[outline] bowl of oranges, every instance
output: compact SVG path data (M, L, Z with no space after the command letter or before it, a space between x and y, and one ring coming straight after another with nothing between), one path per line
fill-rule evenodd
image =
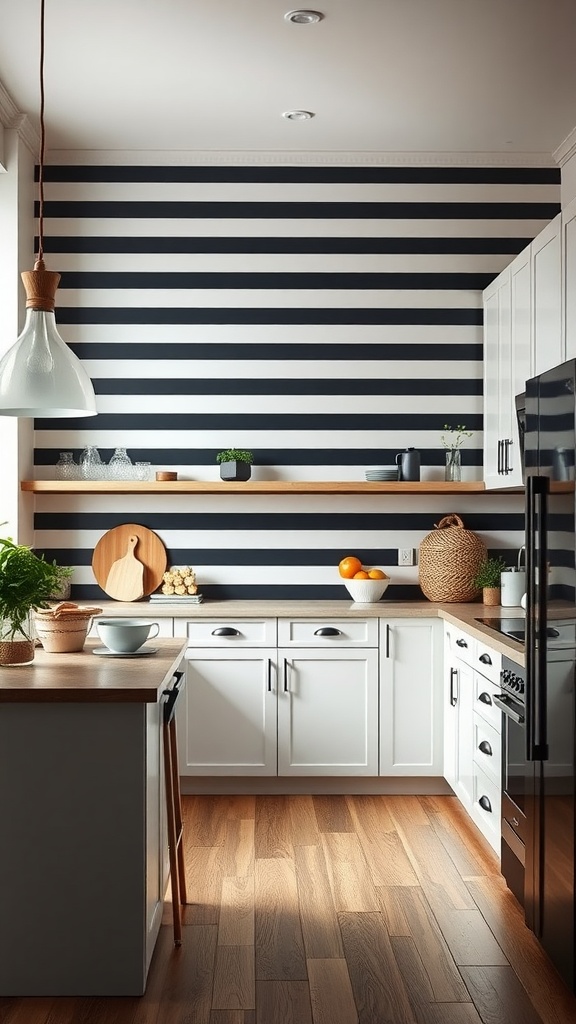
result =
M355 556L348 556L339 562L339 572L353 601L357 603L374 603L379 601L390 583L390 579L384 571L378 568L371 568L363 566L360 560Z

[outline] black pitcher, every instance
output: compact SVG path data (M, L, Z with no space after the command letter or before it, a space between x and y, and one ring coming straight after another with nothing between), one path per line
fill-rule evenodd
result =
M396 455L395 460L399 468L399 481L420 481L420 453L413 448L408 448Z

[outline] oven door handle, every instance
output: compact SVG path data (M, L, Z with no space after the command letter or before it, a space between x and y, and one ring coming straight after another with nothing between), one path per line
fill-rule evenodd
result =
M524 715L521 714L514 709L509 702L509 700L506 695L493 695L493 703L505 714L518 724L523 725L525 721Z

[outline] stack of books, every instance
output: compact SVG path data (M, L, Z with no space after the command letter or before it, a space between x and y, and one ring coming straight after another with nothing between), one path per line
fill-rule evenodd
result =
M150 602L155 603L168 603L175 604L179 603L194 604L202 603L203 596L200 592L194 595L166 595L160 592L154 592L149 595Z

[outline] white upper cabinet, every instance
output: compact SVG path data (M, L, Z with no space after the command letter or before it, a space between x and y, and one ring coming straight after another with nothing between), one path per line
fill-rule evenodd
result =
M562 284L564 297L563 308L564 319L563 328L565 355L565 359L576 358L576 198L566 208L562 214Z
M560 214L531 242L530 255L532 267L532 303L533 327L532 336L533 358L533 374L537 375L563 362L564 356L562 341L562 282L561 261L562 253L561 234L561 224L562 218Z

